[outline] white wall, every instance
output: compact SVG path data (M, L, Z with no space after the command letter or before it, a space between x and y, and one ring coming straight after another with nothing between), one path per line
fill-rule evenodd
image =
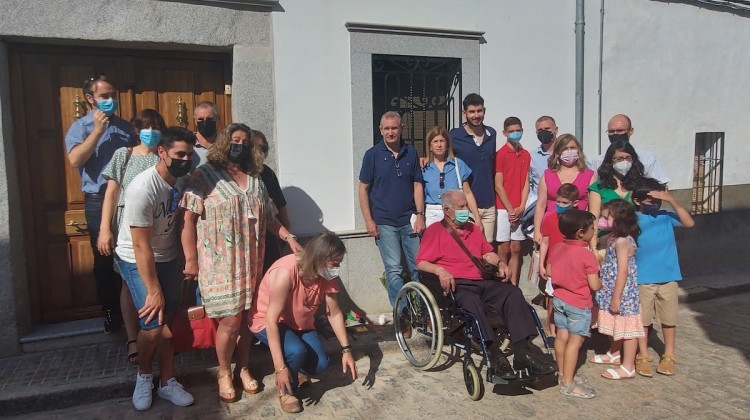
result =
M275 84L277 99L276 139L279 156L279 176L282 186L301 190L321 209L324 227L337 232L354 229L354 214L359 211L351 174L358 174L360 162L352 163L351 92L349 34L344 26L345 22L354 22L478 31L484 31L487 42L481 45L481 88L488 110L487 123L500 128L505 117L515 115L521 118L530 130L525 141L533 147L539 144L533 134L533 121L541 114L551 114L559 119L562 130L573 130L573 62L565 63L574 51L574 6L563 0L528 0L521 2L430 0L409 1L291 0L280 2L285 11L273 13ZM314 218L294 206L294 198L289 198L291 216L297 232L304 233L314 229Z

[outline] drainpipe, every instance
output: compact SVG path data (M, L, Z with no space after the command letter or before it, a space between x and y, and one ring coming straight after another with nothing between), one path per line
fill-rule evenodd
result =
M602 121L602 109L603 97L602 93L603 79L603 52L604 30L604 0L601 0L600 7L600 26L599 49L599 63L598 86L598 155L602 155L602 134L603 130Z
M575 23L576 43L576 55L575 108L575 130L576 136L583 144L583 116L584 94L584 31L585 21L584 12L585 0L576 0L576 19Z

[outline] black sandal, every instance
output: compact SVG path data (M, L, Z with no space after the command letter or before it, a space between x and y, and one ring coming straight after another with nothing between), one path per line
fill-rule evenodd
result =
M136 344L136 351L129 353L127 356L128 361L132 364L137 365L138 361L137 340L131 340L126 342L126 352L131 344Z

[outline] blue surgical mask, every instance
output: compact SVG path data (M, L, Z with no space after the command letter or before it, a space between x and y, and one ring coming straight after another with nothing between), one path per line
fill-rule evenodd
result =
M559 205L561 204L556 204L556 212L559 214L564 212L572 208L572 204L565 206Z
M97 99L97 108L103 112L108 116L111 116L116 111L117 107L117 102L110 98L105 99Z
M644 214L652 216L654 216L658 215L661 206L660 203L655 203L649 204L641 203L640 206L640 211Z
M468 221L470 216L470 213L468 209L458 209L460 210L455 210L455 215L454 222L458 225L462 225Z
M512 141L517 142L521 140L523 134L524 133L520 131L516 131L508 134L508 139Z
M161 133L159 130L155 130L150 128L146 129L141 129L139 135L140 140L144 144L149 148L154 148L159 144L161 137Z

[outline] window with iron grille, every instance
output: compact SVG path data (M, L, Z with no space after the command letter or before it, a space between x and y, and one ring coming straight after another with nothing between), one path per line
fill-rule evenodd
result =
M719 212L721 208L721 201L723 181L723 151L725 132L702 132L695 135L694 172L692 194L692 214L706 214Z
M426 156L425 136L435 125L442 125L449 129L461 124L461 59L455 58L421 57L393 55L372 55L373 94L373 122L374 144L382 139L379 128L381 116L388 111L396 111L401 115L403 127L402 139L413 145L421 156Z

